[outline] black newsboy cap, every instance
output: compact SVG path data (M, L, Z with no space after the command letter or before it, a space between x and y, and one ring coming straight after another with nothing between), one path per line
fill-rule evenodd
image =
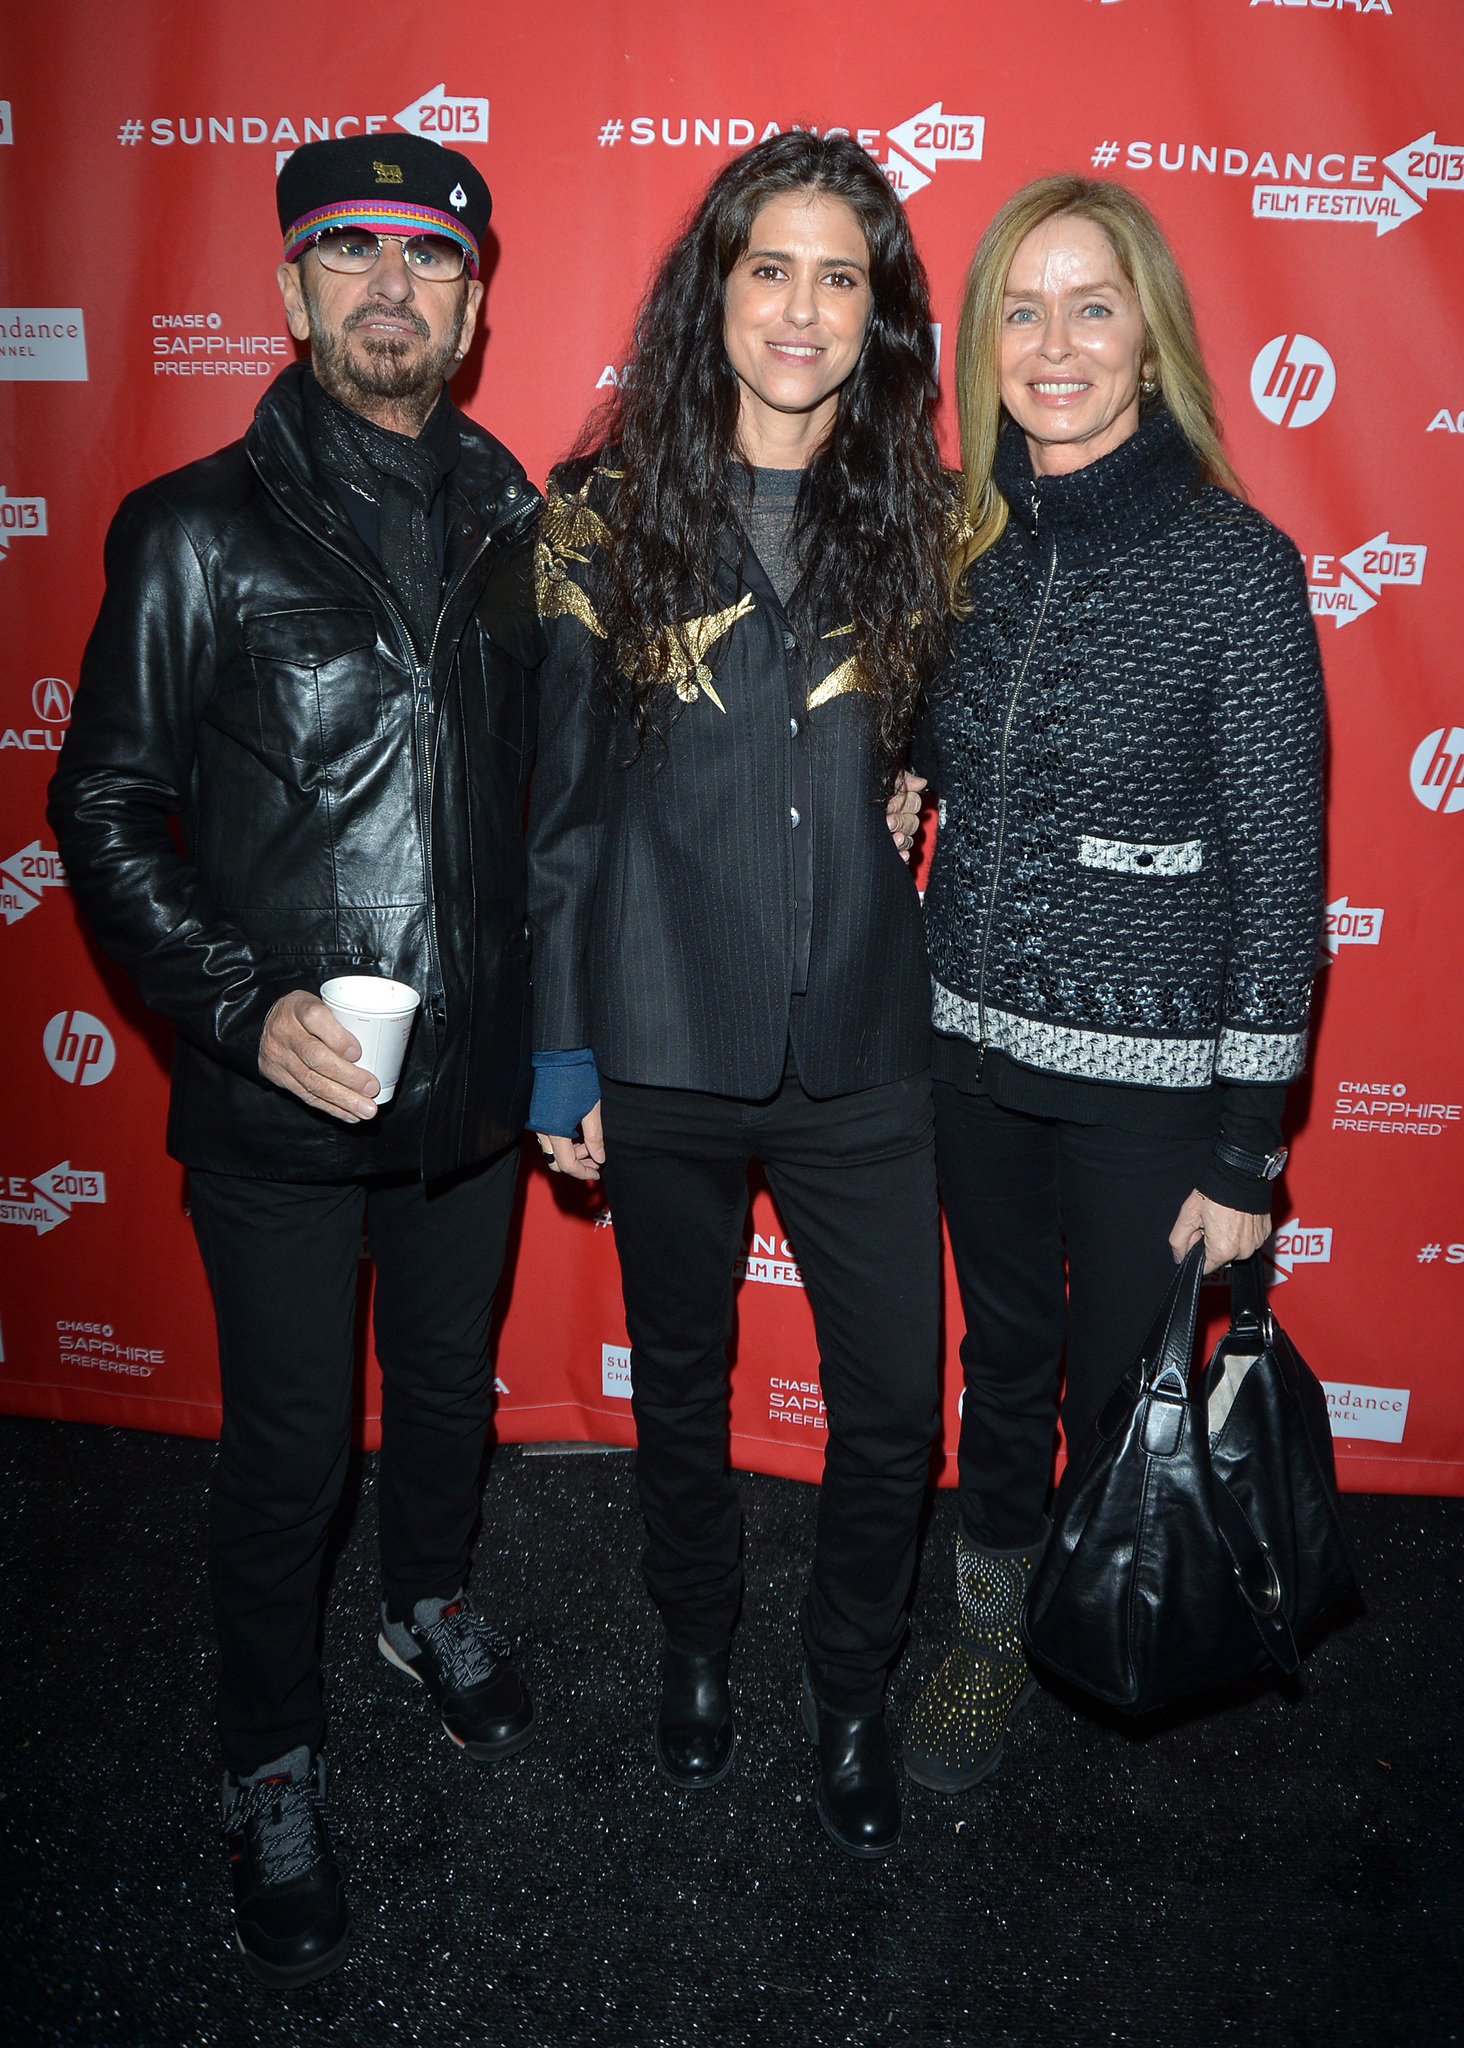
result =
M465 154L405 133L381 133L306 143L292 152L277 177L277 203L287 262L295 260L321 231L338 226L367 227L386 234L441 233L463 245L470 274L477 276L482 238L491 214L491 195L483 177Z

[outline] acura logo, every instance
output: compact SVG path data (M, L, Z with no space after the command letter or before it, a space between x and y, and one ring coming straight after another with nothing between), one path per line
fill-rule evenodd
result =
M32 701L35 715L45 723L64 724L70 719L73 696L71 686L59 677L43 677L34 683L32 689Z

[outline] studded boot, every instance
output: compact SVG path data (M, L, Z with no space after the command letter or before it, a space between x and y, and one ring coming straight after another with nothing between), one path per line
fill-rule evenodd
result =
M958 1529L956 1563L960 1632L956 1645L927 1682L908 1714L902 1750L906 1775L925 1788L947 1793L967 1790L989 1776L1001 1759L1008 1725L1037 1688L1019 1635L1019 1618L1031 1574L1042 1555L1046 1540L1024 1551L991 1551L974 1546Z

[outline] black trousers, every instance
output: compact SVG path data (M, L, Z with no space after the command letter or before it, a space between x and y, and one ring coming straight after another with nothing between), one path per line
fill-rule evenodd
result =
M1029 1546L1041 1539L1055 1440L1058 1390L1066 1344L1066 1379L1060 1415L1067 1443L1077 1444L1137 1355L1175 1268L1167 1239L1180 1209L1212 1155L1213 1138L1168 1138L1030 1116L937 1082L934 1091L940 1189L967 1326L960 1350L965 1382L959 1450L960 1513L967 1537L986 1548L1007 1549Z
M378 1536L385 1595L395 1618L425 1597L450 1597L464 1582L478 1507L478 1482L492 1402L489 1323L511 1216L519 1148L515 1147L480 1167L431 1186L399 1176L340 1184L290 1183L195 1171L190 1175L194 1226L216 1305L224 1418L210 1516L209 1571L220 1649L220 1726L226 1768L244 1775L302 1743L318 1749L325 1732L318 1653L320 1576L329 1523L346 1475L352 1410L358 1277L364 1221L375 1266L374 1335L383 1381Z
M761 1159L799 1264L816 1323L827 1434L814 1563L801 1629L819 1695L835 1711L870 1712L882 1702L886 1674L903 1638L918 1526L937 1418L939 1239L929 1075L820 1102L806 1096L791 1070L778 1094L765 1103L603 1081L606 1178L622 1272L638 1442L637 1481L648 1534L644 1576L674 1646L691 1652L720 1648L730 1636L742 1593L740 1501L728 1467L727 1356L751 1159Z

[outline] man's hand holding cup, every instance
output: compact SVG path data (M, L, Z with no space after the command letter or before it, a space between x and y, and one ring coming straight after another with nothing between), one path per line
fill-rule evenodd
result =
M377 1076L354 1062L361 1058L361 1045L319 996L298 989L281 998L269 1012L261 1038L258 1059L260 1071L267 1080L343 1122L353 1124L376 1117Z

